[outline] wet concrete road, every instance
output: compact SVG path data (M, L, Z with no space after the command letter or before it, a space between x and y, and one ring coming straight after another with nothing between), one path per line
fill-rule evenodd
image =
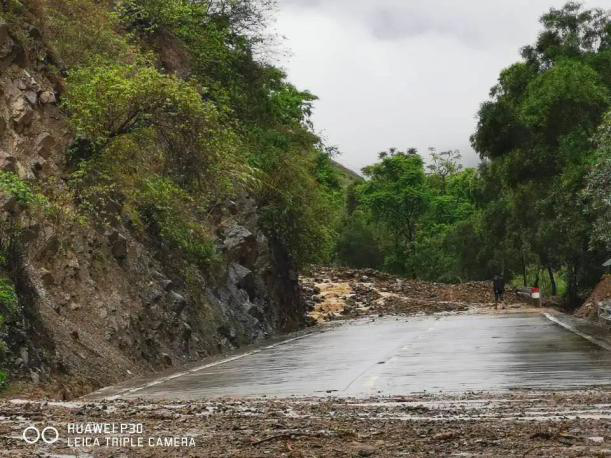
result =
M225 396L355 396L398 395L418 392L489 391L530 388L537 389L562 389L611 384L611 353L554 324L539 314L467 315L435 317L367 319L344 323L325 332L310 335L223 362L211 364L166 379L129 387L105 389L95 396L103 397L191 400Z

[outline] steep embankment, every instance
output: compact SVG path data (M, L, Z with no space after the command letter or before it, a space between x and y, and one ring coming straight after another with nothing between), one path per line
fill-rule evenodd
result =
M8 348L3 365L13 377L35 384L56 385L56 395L68 398L127 377L202 357L260 339L278 331L294 329L303 323L304 309L299 301L294 262L281 243L272 242L260 228L258 202L244 192L214 207L207 222L215 257L205 270L189 262L180 251L169 247L152 232L137 231L131 218L118 217L109 224L102 224L93 217L85 217L70 184L75 168L68 150L75 140L75 132L60 104L65 92L64 70L57 72L59 65L35 23L42 18L24 15L10 25L0 19L0 179L0 220L2 224L2 278L15 287L19 302L14 311L1 310L9 322L3 336Z

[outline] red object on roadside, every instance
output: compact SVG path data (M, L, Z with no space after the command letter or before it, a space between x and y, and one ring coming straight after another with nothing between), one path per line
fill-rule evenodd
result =
M531 290L531 297L534 299L539 299L540 297L540 288L535 288L534 286Z

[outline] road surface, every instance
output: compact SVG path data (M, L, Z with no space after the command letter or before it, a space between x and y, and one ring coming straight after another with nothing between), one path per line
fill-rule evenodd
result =
M611 353L564 329L537 313L489 315L462 315L402 318L391 317L344 322L323 332L318 332L178 373L167 377L103 389L87 398L93 399L108 398L163 400L198 400L223 397L299 396L365 397L430 392L501 391L524 389L562 390L611 384Z

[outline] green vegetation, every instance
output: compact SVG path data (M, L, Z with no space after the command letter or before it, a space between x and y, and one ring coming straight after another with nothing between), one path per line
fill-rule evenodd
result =
M17 316L19 304L15 287L11 280L4 276L2 273L7 267L7 256L4 250L0 250L0 361L4 361L5 354L7 350L7 346L4 339L4 335L6 329L5 322ZM7 375L4 371L0 370L0 388L4 386L7 379Z
M462 259L457 240L465 234L465 227L474 217L482 183L477 171L470 169L462 171L459 164L460 156L457 152L431 152L434 159L426 169L422 159L413 148L406 152L393 149L380 154L380 162L363 170L368 181L350 188L347 198L347 224L342 232L338 246L338 259L340 263L360 267L366 266L380 268L395 273L423 279L453 282L468 278L477 277L477 272L470 271L469 258ZM366 248L357 254L358 246L366 243Z
M611 248L611 204L611 134L610 114L611 88L611 30L608 14L601 10L585 10L579 4L571 2L561 9L552 9L541 19L544 28L535 44L522 49L523 60L502 71L498 83L491 91L491 99L480 106L478 126L471 143L484 160L478 170L460 170L455 152L434 153L427 174L416 151L381 153L380 162L363 170L369 180L348 196L347 212L359 219L350 226L351 239L377 245L368 262L347 258L345 234L340 239L339 261L348 264L377 266L412 277L448 281L491 278L496 272L504 272L508 279L547 286L550 294L565 293L569 302L575 305L600 278L601 266ZM380 251L385 261L380 264Z
M428 165L415 150L382 152L378 162L364 169L364 180L333 163L334 150L325 146L313 132L310 117L315 96L290 84L282 71L257 56L273 6L270 0L173 0L43 0L37 6L45 39L53 50L46 59L64 80L63 108L69 116L75 139L69 153L71 197L88 223L111 227L123 221L138 236L180 255L192 267L207 270L218 256L214 249L215 212L229 200L248 195L256 199L260 225L273 244L300 265L335 262L355 267L373 267L412 277L449 282L488 278L502 270L509 280L542 284L552 293L565 292L572 304L599 279L601 263L611 247L610 162L611 31L608 16L603 10L587 10L573 2L542 17L543 30L534 45L523 48L521 60L502 71L488 101L482 103L472 144L484 161L478 169L462 169L458 151L431 152ZM6 174L0 176L0 185L24 202L37 198L22 182ZM24 6L11 1L6 16L23 14Z
M42 195L34 192L28 184L22 180L15 174L11 172L0 171L0 191L7 193L14 197L18 202L24 206L35 205L43 205L47 203L46 198Z
M343 205L343 175L332 165L331 154L314 134L309 119L314 96L289 84L281 70L256 57L258 46L266 40L265 29L274 5L271 1L126 0L121 2L85 0L43 0L32 15L44 21L40 26L51 49L47 60L66 81L61 105L69 116L75 139L68 155L72 169L69 184L72 197L86 223L109 228L126 221L140 237L149 239L170 253L181 253L183 260L206 270L217 257L213 242L215 227L211 215L229 200L246 194L256 198L261 226L271 241L300 265L331 260L334 253L337 229ZM8 15L25 14L20 6L10 5Z

